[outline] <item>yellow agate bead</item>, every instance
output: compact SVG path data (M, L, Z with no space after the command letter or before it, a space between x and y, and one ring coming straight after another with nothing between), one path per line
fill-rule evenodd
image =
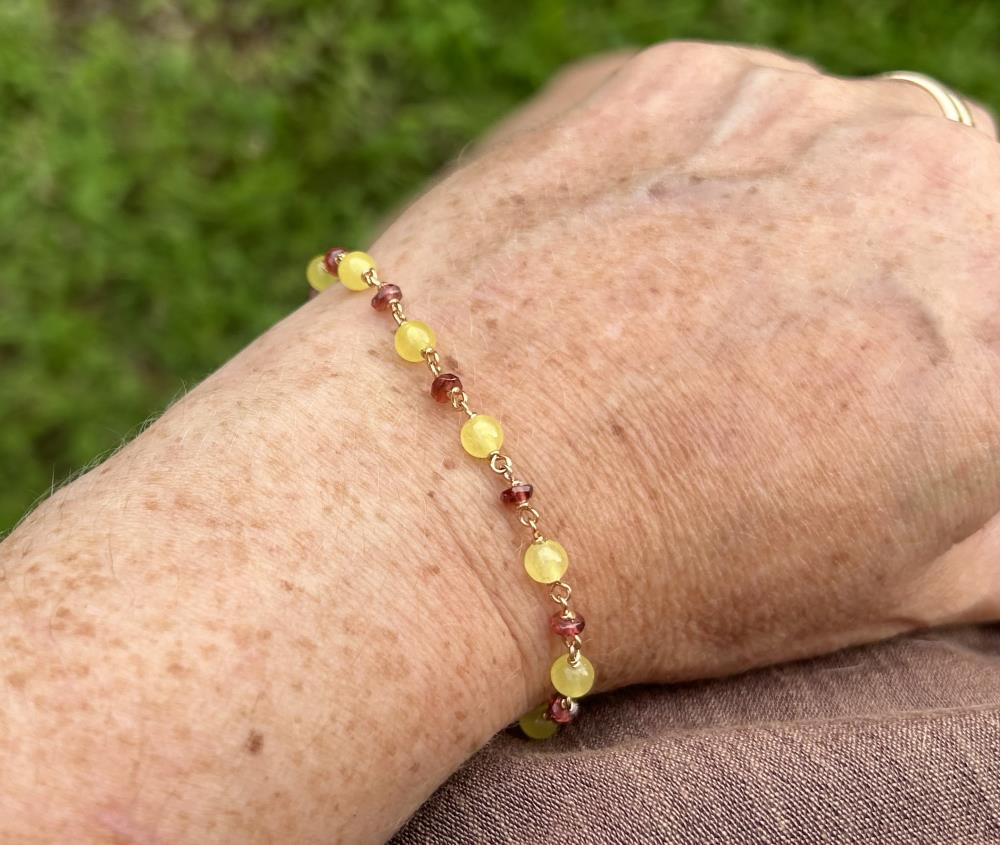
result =
M550 584L561 579L567 570L569 561L567 552L561 544L553 540L545 539L530 544L524 554L524 566L527 573L533 580L545 584Z
M419 362L423 360L422 351L427 348L434 347L436 343L436 335L429 325L419 320L405 320L396 329L394 342L397 353L405 360L411 362Z
M550 738L558 731L559 725L554 721L546 717L548 705L543 703L522 716L519 720L519 725L524 734L531 739L542 740Z
M321 292L328 288L336 280L326 269L323 253L313 258L308 264L306 270L306 274L307 280L310 286L317 291Z
M343 285L351 290L358 291L366 290L369 286L363 277L365 273L376 268L375 260L366 253L359 251L353 251L346 254L342 257L338 266L337 275Z
M501 448L503 441L503 432L499 421L491 416L477 413L463 424L460 434L461 443L466 452L474 457L485 458Z
M593 686L596 675L593 665L585 656L579 654L576 666L569 662L569 655L563 655L556 659L550 670L550 678L555 689L564 696L576 699L586 695Z

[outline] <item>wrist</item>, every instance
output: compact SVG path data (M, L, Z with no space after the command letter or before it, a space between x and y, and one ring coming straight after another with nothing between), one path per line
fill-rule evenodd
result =
M43 771L46 781L6 780L2 831L50 841L71 830L81 842L102 841L115 830L152 831L178 842L241 840L251 824L287 841L381 839L494 732L519 716L544 683L544 668L524 666L540 637L519 636L513 599L481 572L498 561L481 537L501 536L502 515L478 504L483 478L461 462L427 461L426 445L441 421L411 400L405 371L366 353L379 342L346 313L315 306L286 320L187 396L129 446L45 504L1 549L0 570L19 589L2 593L0 637L30 638L7 672L18 684L18 747L7 760L9 771ZM51 809L40 824L23 810L40 799L39 788ZM330 799L356 809L339 815L341 830L328 827ZM225 820L212 836L206 834L209 819ZM110 710L116 724L108 734L104 720ZM192 807L186 818L171 808Z

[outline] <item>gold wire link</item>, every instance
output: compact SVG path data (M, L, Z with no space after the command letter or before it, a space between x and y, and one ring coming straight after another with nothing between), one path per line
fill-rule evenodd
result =
M468 397L465 392L455 388L450 393L451 403L454 409L463 411L470 419L476 415L470 408L468 401Z
M569 609L568 605L572 595L572 589L566 582L560 581L555 581L550 588L550 597L554 602L562 607L564 615L573 613Z
M407 320L401 301L395 300L390 303L390 309L394 320L398 326Z
M582 643L579 636L578 636L567 642L568 658L568 662L571 666L575 667L579 665L581 652Z
M442 370L439 352L433 347L428 347L420 351L432 375L436 377L442 374Z
M369 287L380 288L383 284L379 277L376 268L371 268L362 273L362 278Z
M518 515L522 525L534 528L540 519L540 513L532 506L527 503L522 503L518 505Z
M540 519L540 513L533 507L527 503L520 503L517 508L518 512L518 518L522 525L531 529L535 540L541 539L541 535L538 528L538 522Z
M513 462L511 458L498 451L496 451L490 454L490 466L492 471L502 476L508 481L512 481L513 466Z

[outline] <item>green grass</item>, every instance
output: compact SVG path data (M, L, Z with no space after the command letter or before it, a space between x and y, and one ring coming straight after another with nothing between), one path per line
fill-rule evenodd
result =
M376 221L480 131L533 91L562 63L595 51L683 36L764 43L811 57L838 73L865 74L897 67L923 69L992 104L1000 101L1000 6L990 2L698 2L694 0L621 0L617 2L422 0L377 3L330 0L130 0L3 0L0 4L0 530L13 524L53 484L120 444L136 427L303 300L303 260L331 241L362 244Z

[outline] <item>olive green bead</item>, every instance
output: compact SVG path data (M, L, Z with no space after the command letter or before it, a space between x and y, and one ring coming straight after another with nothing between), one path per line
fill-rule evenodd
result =
M526 572L536 582L547 584L553 583L560 580L567 570L569 562L568 554L563 546L555 540L545 539L531 543L525 552L523 561Z
M320 254L309 261L306 270L306 275L309 285L318 292L322 292L335 282L335 278L327 270L324 261L324 255Z
M537 740L544 740L550 738L558 731L559 725L551 719L547 718L548 704L542 704L522 716L518 723L522 731L527 737Z
M551 665L550 676L553 685L558 692L567 697L577 699L587 694L593 686L596 676L595 668L585 656L579 655L575 666L570 662L568 655L562 655Z

